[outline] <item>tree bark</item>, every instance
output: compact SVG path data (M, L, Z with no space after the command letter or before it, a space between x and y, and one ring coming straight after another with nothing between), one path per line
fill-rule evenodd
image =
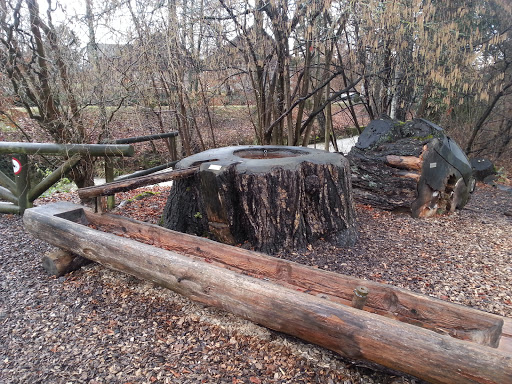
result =
M167 228L200 235L208 233L218 240L229 244L246 243L258 250L269 253L276 253L283 249L301 248L321 238L345 245L353 244L357 238L351 186L350 185L348 163L342 155L306 148L264 146L230 147L207 151L190 157L177 164L178 169L201 163L199 174L187 180L177 180L173 185L163 217L163 224Z

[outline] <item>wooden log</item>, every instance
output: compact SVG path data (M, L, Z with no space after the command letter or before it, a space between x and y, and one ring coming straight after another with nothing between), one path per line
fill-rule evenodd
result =
M83 188L79 189L78 192L79 196L82 200L92 198L99 196L108 196L120 192L128 191L134 189L144 186L158 183L171 180L175 180L188 177L194 174L198 169L198 167L192 167L187 169L175 170L152 175L143 176L126 180L116 181L102 185Z
M64 275L68 273L79 269L83 266L92 262L85 258L78 256L67 250L61 249L57 249L55 250L49 251L43 256L42 261L42 265L45 270L50 276L54 276L59 277Z
M416 326L340 304L328 298L320 298L293 288L278 285L274 282L223 268L208 261L203 261L112 234L98 231L79 224L97 216L71 204L55 204L28 210L24 217L25 226L33 235L42 237L54 245L75 251L83 256L99 262L111 268L153 281L197 301L220 308L278 331L290 334L325 347L351 359L365 359L387 367L405 372L433 383L509 383L512 379L512 356L504 350L457 339ZM275 259L272 273L284 276L294 277L296 264ZM328 273L317 283L329 285L334 274ZM195 243L196 252L208 254L204 247ZM248 253L243 257L237 258L239 265L247 262ZM497 320L498 316L481 313L482 317ZM302 266L309 274L313 276L313 268ZM157 232L156 226L149 226L148 233ZM444 303L447 309L460 306ZM125 222L117 228L123 232ZM273 260L269 256L261 255L268 261ZM233 253L249 251L233 249ZM398 310L396 298L391 300ZM423 296L426 301L437 301ZM379 291L371 288L372 294Z
M114 163L111 158L105 158L105 178L106 184L108 184L114 181ZM115 195L109 195L107 198L107 209L113 209L115 206Z
M145 223L115 215L104 214L98 215L88 211L83 211L83 216L80 220L91 224L103 231L130 238L165 249L170 250L242 273L260 277L295 290L306 291L313 295L321 296L342 304L351 305L354 287L363 286L372 291L367 303L366 310L394 319L416 325L457 338L495 347L498 345L502 321L500 318L467 308L454 305L390 286L325 271L262 254L174 231L168 230L156 225Z
M114 140L114 143L119 144L128 144L137 143L141 142L154 140L177 137L180 134L176 131L171 131L173 132L162 133L158 134L141 136L126 138L118 139Z
M422 167L422 161L421 157L408 156L386 155L386 164L399 168L410 170L421 171Z
M45 154L65 156L71 156L77 154L95 156L134 156L134 146L117 144L65 144L43 143L9 142L0 142L0 153L9 154Z

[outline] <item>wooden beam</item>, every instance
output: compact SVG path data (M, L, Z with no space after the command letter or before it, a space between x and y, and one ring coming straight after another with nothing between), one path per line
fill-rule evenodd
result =
M112 159L110 158L105 158L105 180L107 184L113 182L114 180L114 164ZM107 209L113 209L115 206L115 195L111 195L107 197Z
M31 203L58 181L74 166L80 161L81 156L77 154L67 160L53 172L45 178L29 191L28 199Z
M114 143L119 144L127 144L136 143L160 139L177 137L179 133L176 131L172 131L172 132L156 134L152 135L141 136L126 138L118 139L114 140Z
M127 191L144 186L191 176L198 170L198 166L181 170L174 170L166 172L124 180L118 181L97 186L88 187L79 189L78 192L80 199L86 199L101 196L106 196L115 194L115 193Z
M194 257L186 256L127 238L96 230L79 223L86 223L91 214L72 204L54 204L28 210L24 217L24 224L28 231L54 245L69 250L114 269L160 284L194 300L225 310L275 330L295 336L330 349L350 359L359 360L363 359L410 374L433 383L471 383L502 384L512 381L512 357L504 351L477 343L457 339L416 326L340 304L328 298L322 298L254 276L237 272ZM294 276L296 264L275 259L273 267L282 266L273 272L289 280ZM329 284L335 274L329 273L321 280L321 284ZM196 244L197 252L205 252L201 245ZM392 310L398 310L396 299L391 299L396 307ZM373 294L374 289L364 282ZM491 315L489 319L495 319L500 317ZM311 272L314 268L304 267ZM240 263L248 262L240 258Z
M116 144L65 144L43 143L9 142L0 142L0 154L44 154L66 156L71 156L77 154L88 154L92 156L108 157L117 156L134 156L134 150L133 146Z

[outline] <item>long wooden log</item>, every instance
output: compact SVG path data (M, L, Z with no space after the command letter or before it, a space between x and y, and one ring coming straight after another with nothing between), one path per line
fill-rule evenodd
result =
M82 188L78 190L79 197L82 199L94 198L95 197L112 195L116 193L127 191L144 186L177 179L188 177L195 173L198 169L198 167L193 167L187 169L170 171L157 174L138 177L126 180L115 181L113 182L97 186Z
M134 146L117 144L65 144L43 143L9 142L0 142L0 154L44 154L66 156L71 156L77 154L96 156L134 156Z
M461 339L468 340L495 347L498 345L502 322L501 318L468 308L454 305L405 290L390 286L321 270L262 254L178 232L168 230L159 226L146 223L142 224L138 221L116 215L104 214L100 215L84 210L85 220L103 231L130 238L165 249L170 250L237 271L259 277L293 289L307 292L346 305L351 305L354 289L363 285L372 292L367 302L366 310L394 319L416 325Z
M176 137L180 134L176 131L172 131L172 132L149 135L141 136L126 138L118 139L114 140L114 143L119 144L129 144L160 139L175 137Z
M263 279L239 273L209 262L186 256L122 237L92 229L80 223L87 223L89 215L79 206L68 204L54 204L28 210L24 217L25 226L33 234L61 248L68 249L111 268L153 281L197 301L220 308L278 331L290 334L325 347L351 359L365 359L393 369L402 371L434 383L512 383L512 357L506 351L436 333L423 328L357 309ZM273 273L294 277L296 264L275 259L275 266L282 266ZM334 274L327 273L319 284L329 283ZM196 248L208 255L201 242ZM301 266L313 274L313 268ZM499 317L490 315L489 319Z

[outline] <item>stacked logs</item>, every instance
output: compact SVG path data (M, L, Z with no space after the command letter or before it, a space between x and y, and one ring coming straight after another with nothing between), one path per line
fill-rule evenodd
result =
M414 217L427 217L437 214L452 212L456 209L461 209L468 201L475 184L470 163L458 145L444 133L442 128L424 119L417 119L404 123L385 118L372 121L365 129L348 155L351 166L354 198L357 202L392 211L407 211Z

